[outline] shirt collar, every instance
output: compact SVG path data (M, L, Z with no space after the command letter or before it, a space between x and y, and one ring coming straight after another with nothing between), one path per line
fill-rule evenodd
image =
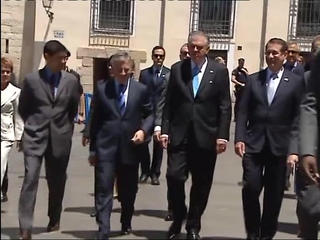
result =
M162 71L163 65L162 65L159 67L158 67L154 65L153 66L153 71L155 74L158 69L159 73L163 72Z
M275 74L273 73L277 74L277 78L280 79L281 79L282 76L284 71L284 70L283 66L278 72L275 72L271 71L268 67L267 70L267 80L269 80L272 74Z
M46 67L45 66L45 71L49 81L53 75L54 75L56 79L59 79L61 76L61 71L57 72L58 73L53 73L50 68Z
M197 66L200 71L204 65L205 66L206 65L208 60L207 61L207 57L205 57L204 61L200 64L199 65L193 62L195 61L191 60L191 69L195 69L193 68Z

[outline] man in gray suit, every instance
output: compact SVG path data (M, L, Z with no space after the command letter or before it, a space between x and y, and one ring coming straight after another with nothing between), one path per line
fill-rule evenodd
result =
M24 155L25 173L19 201L19 219L21 239L31 239L31 235L33 226L33 218L37 191L40 171L43 157L45 158L45 164L46 176L49 192L49 200L48 209L49 223L47 227L48 232L55 231L59 229L60 218L62 210L62 203L64 194L66 179L66 172L70 156L72 137L74 128L73 121L77 113L80 96L82 94L79 82L74 75L62 70L66 59L67 48L57 40L51 40L46 43L43 50L43 54L46 61L46 66L35 73L31 73L26 76L23 82L20 98L19 112L25 123L25 129L22 140L22 146Z
M300 158L299 166L300 170L297 174L297 195L298 199L297 206L297 214L299 221L299 237L306 239L317 239L318 231L317 226L320 220L320 181L319 177L320 157L319 153L320 149L319 143L320 135L320 110L320 71L316 66L320 66L320 35L314 39L312 46L312 52L317 54L313 63L313 67L312 71L305 74L307 86L307 92L301 104L301 109L299 122L293 130L292 135L291 144L289 150L290 154L287 161L291 166L298 161L298 154Z

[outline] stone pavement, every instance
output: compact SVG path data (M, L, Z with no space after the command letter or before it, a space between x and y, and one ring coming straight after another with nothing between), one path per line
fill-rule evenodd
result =
M72 153L68 171L68 178L64 202L64 209L61 222L61 231L53 233L44 233L48 222L47 213L47 187L44 177L40 178L34 222L34 239L90 239L94 238L97 227L93 218L89 217L93 204L93 169L87 164L88 149L81 146L81 127L77 126L74 136ZM233 145L231 140L227 152L218 158L212 190L207 209L203 217L201 236L207 239L240 239L245 237L242 212L241 189L238 184L241 179L242 170L241 161L233 152ZM116 236L120 228L119 219L119 203L115 201L114 206L114 213L112 217L112 227L116 239L163 239L170 223L163 221L166 211L166 181L162 173L160 186L140 185L136 203L136 212L132 222L133 234L123 237ZM18 223L17 210L19 194L23 178L23 155L12 150L9 166L9 202L1 204L1 239L18 239ZM297 220L295 214L295 207L296 201L293 194L289 192L284 200L280 218L279 229L276 239L295 239L297 231ZM164 159L162 169L164 174L166 167L166 159ZM187 183L187 190L191 183Z

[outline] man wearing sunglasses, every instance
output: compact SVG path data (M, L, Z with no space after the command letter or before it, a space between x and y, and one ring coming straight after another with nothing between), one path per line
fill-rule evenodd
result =
M299 62L299 56L300 52L299 45L295 42L289 42L288 45L288 55L285 62L284 67L285 69L290 71L302 77L304 76L305 69L303 64Z
M153 64L152 66L141 71L139 79L139 82L147 86L148 90L151 95L154 114L156 111L156 107L158 102L165 87L169 77L170 69L163 65L165 58L165 49L161 46L155 46L152 50L152 58ZM162 164L163 150L161 146L157 141L153 140L153 151L152 162L150 155L148 145L150 141L151 133L145 142L141 158L141 170L140 183L146 183L149 177L151 178L151 185L158 185L160 184L159 180L161 165Z

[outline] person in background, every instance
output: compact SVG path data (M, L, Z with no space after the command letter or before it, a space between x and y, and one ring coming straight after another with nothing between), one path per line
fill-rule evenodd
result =
M138 188L138 177L141 147L147 133L151 131L154 123L154 117L149 94L146 86L132 79L131 58L127 52L118 52L112 56L111 64L114 77L98 83L94 95L94 108L91 122L90 139L90 155L89 160L90 164L95 166L97 179L96 206L97 215L96 219L99 226L97 239L109 239L110 231L110 219L112 211L113 201L113 192L115 177L117 178L118 187L121 206L121 233L125 235L129 234L132 230L131 222L134 211L134 205Z
M299 45L295 42L289 42L288 45L288 55L286 61L284 65L284 68L296 74L301 77L303 77L305 71L304 67L305 69L304 65L299 62L300 54L299 56L300 52Z
M242 98L244 86L245 86L247 79L249 75L248 70L244 67L245 61L245 59L243 58L239 58L238 61L238 67L232 71L231 81L234 85L235 102L234 109L234 120L235 122L237 117L237 113L239 110L239 104Z
M67 169L69 161L74 130L74 119L78 111L78 106L81 94L81 86L75 76L67 72L62 70L66 60L67 49L63 44L56 40L51 40L46 42L43 49L43 53L46 63L45 67L33 73L27 74L24 80L19 100L19 112L25 124L24 133L22 137L22 145L24 156L24 164L25 172L19 202L19 207L18 211L19 215L20 235L21 239L31 239L32 235L34 212L36 201L40 172L43 160L45 158L45 167L49 193L48 202L48 212L49 222L47 226L47 232L59 231L61 215L63 209L62 205L66 183Z
M167 90L168 80L164 89L162 93L156 108L155 120L154 137L155 138L157 142L161 142L160 135L161 137L161 130L162 114L165 101L166 92ZM185 59L189 59L190 57L187 43L186 43L180 48L180 52L179 57L181 62ZM170 201L169 191L167 191L168 210L168 214L165 216L164 220L167 221L172 221L173 219L173 215L172 204ZM167 184L168 186L168 181Z
M82 95L81 95L78 108L78 114L77 119L78 123L84 123L86 119L85 118L85 96L83 90L83 88L81 84L81 78L79 74L74 70L69 68L67 65L67 63L71 55L70 51L68 50L67 50L65 63L63 69L64 70L72 74L76 77L78 81L81 86Z
M214 58L214 61L225 65L225 60L220 56L218 56Z
M4 182L5 176L7 173L8 161L10 150L16 141L18 151L20 151L21 147L20 143L23 132L24 124L22 120L18 111L19 103L20 89L11 84L13 71L13 63L9 58L3 57L1 59L1 191L1 202L5 202L8 201L7 193L8 185L8 176L6 182Z
M165 49L161 46L155 46L152 50L152 56L153 65L147 68L142 70L139 77L139 82L147 86L148 90L151 95L152 104L154 113L156 112L156 107L158 102L165 87L165 84L168 79L170 69L164 66L165 54L166 54ZM146 183L150 176L152 185L160 185L159 176L160 178L162 160L163 156L163 150L160 143L154 140L153 143L152 162L151 159L149 149L149 144L150 140L149 135L143 145L143 150L141 154L141 170L140 183Z

